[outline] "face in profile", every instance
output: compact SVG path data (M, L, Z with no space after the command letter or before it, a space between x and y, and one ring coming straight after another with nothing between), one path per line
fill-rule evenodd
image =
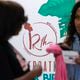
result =
M75 17L74 24L75 22L75 27L78 33L80 34L80 7L79 7L76 12Z

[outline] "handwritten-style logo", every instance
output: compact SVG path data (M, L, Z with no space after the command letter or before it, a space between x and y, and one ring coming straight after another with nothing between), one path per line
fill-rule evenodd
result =
M48 55L48 54L45 49L46 49L47 46L52 43L57 43L57 36L56 29L50 24L52 23L46 22L48 23L42 22L38 22L34 23L32 25L28 24L29 27L28 28L26 24L24 28L25 30L23 37L23 43L24 47L27 52L28 53L34 56L38 57L42 57Z

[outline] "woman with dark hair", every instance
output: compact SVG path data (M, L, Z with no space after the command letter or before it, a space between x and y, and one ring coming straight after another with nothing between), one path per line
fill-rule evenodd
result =
M23 7L19 4L15 2L9 1L0 1L0 80L32 80L34 77L42 75L41 74L42 70L41 66L37 65L34 70L30 71L28 66L27 65L26 63L25 65L25 69L23 69L24 67L20 61L20 60L24 62L22 63L25 63L25 61L21 56L16 53L17 52L14 48L9 42L8 40L13 36L15 35L19 35L18 34L21 29L21 26L26 22L27 22L27 17L24 16L24 11ZM25 23L27 24L29 23Z
M68 27L67 36L65 40L64 39L64 43L60 44L61 48L64 49L74 50L79 52L79 56L80 54L80 1L76 3L73 8L70 21ZM75 59L76 64L67 64L68 78L68 80L80 80L80 55L79 57Z

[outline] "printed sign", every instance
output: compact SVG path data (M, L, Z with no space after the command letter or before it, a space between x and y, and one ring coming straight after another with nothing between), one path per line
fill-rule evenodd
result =
M26 12L25 15L28 15L29 19L28 21L31 25L32 27L32 31L27 30L24 26L23 26L21 31L19 35L15 37L13 37L10 41L13 45L13 46L17 48L25 58L30 65L32 70L34 68L35 64L39 64L43 67L43 71L42 75L38 78L37 76L35 79L36 80L54 80L55 72L55 61L54 56L53 54L49 54L46 52L46 48L49 44L54 43L54 44L57 43L62 42L64 39L66 34L68 22L69 22L69 16L70 18L72 8L75 2L75 0L18 0L16 1L23 5L23 8L24 6Z

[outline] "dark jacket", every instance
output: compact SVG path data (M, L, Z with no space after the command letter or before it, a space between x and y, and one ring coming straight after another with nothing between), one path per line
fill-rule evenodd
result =
M19 77L29 71L29 69L26 71L24 73L16 57L16 55L12 48L11 49L11 45L7 42L9 41L2 41L4 42L0 42L0 80L12 80L17 77Z

